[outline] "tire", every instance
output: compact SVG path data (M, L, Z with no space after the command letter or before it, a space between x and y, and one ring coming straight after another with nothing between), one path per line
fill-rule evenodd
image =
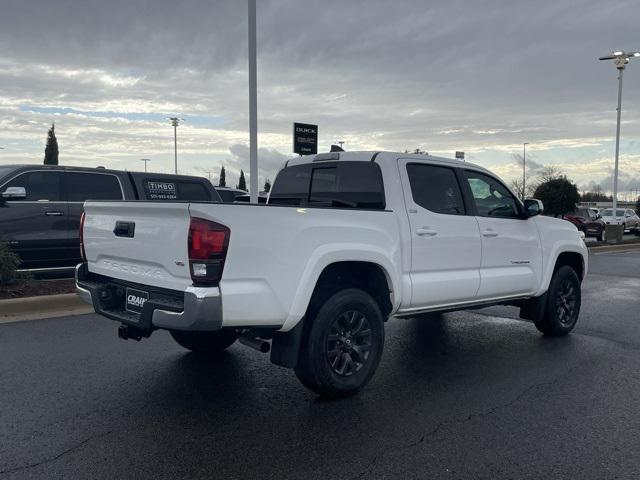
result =
M602 242L606 241L605 240L605 229L603 228L597 236L597 241Z
M323 397L330 398L339 398L353 395L362 389L370 380L374 374L380 361L384 345L384 319L379 307L370 295L360 289L350 288L335 293L318 309L317 313L306 319L310 324L306 325L295 373L301 382L308 388Z
M626 223L624 223L622 224L623 230L623 236L626 229Z
M186 349L201 354L215 354L223 351L234 343L238 339L238 334L232 330L206 331L185 331L171 330L170 334L177 343Z
M545 335L550 336L560 336L567 335L575 326L578 319L581 303L581 286L580 281L574 269L566 265L561 267L557 270L552 278L547 295L547 303L544 313L544 317L538 321L534 321L536 328Z

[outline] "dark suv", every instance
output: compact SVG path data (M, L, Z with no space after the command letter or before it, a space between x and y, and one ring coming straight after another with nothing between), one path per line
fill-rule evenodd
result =
M0 166L0 242L6 242L21 259L21 269L48 269L74 266L80 262L78 229L84 201L90 200L211 201L220 201L220 197L207 179L198 177L77 167L33 165Z
M604 241L605 223L599 214L598 214L592 209L585 207L577 207L574 212L563 216L564 219L574 224L580 231L584 232L585 236L595 237L600 241Z

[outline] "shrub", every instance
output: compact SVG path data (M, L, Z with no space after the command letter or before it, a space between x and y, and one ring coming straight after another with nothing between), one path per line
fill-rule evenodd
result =
M4 243L0 243L0 285L4 285L12 282L17 279L16 269L20 263L20 259L17 255L10 251L8 245Z
M577 187L565 177L561 177L550 180L539 185L536 189L533 197L543 202L545 214L553 216L557 216L572 212L580 199Z

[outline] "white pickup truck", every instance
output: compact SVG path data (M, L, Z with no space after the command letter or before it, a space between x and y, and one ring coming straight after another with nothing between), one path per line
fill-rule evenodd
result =
M520 316L531 320L544 335L565 335L574 328L580 311L581 283L587 273L587 249L579 232L570 222L542 216L542 204L536 200L519 201L497 177L478 165L429 156L382 152L335 152L290 159L276 176L267 205L125 201L86 201L82 226L81 247L85 261L76 268L77 293L102 315L120 323L119 336L139 340L157 329L167 329L179 344L193 351L214 353L237 341L271 354L272 363L293 368L303 384L319 394L336 397L356 393L371 379L382 356L385 321L391 317L411 317L424 312L461 310L496 304L520 306Z

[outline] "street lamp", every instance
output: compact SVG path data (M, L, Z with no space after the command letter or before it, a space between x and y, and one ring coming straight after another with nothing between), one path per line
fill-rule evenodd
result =
M178 173L177 160L177 128L180 123L184 121L183 119L176 117L171 117L168 119L172 122L171 123L174 128L174 158L175 166L174 170L176 175Z
M147 163L152 160L151 159L143 158L139 160L144 162L145 174L147 171Z
M257 25L256 0L248 0L248 69L249 103L249 146L250 168L250 203L258 204L258 136L257 113L257 46L256 35Z
M613 204L613 214L614 218L617 218L617 201L618 179L619 151L620 130L621 120L621 111L622 89L623 72L632 57L640 57L640 52L629 52L617 51L609 55L599 58L599 60L614 60L614 63L619 72L618 81L618 93L617 116L616 141L615 154Z
M522 198L523 202L525 200L526 192L526 145L529 143L524 141L523 146L523 175L522 194Z

